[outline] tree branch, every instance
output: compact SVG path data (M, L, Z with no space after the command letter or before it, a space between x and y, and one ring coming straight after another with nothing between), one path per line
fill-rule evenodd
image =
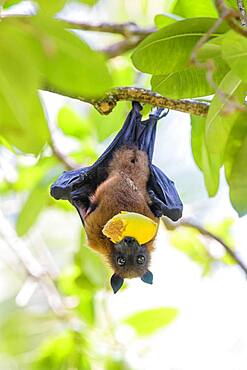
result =
M244 28L245 27L247 26L247 17L245 8L243 0L237 0L238 7L240 12L240 18L241 24Z
M22 239L18 237L14 229L10 223L4 215L0 209L0 233L7 244L13 251L18 258L22 265L26 273L29 278L27 282L32 282L37 284L41 287L44 292L48 302L50 306L53 311L58 317L66 319L68 316L68 311L63 298L57 289L55 284L46 268L40 264L38 260L35 258L27 247ZM25 296L27 297L28 293L26 290ZM31 287L30 283L28 287ZM24 301L21 299L22 303Z
M222 19L226 20L226 21L230 27L231 28L238 33L246 37L247 37L247 29L245 29L238 23L237 19L239 16L239 12L232 8L228 8L224 2L224 0L215 0L215 4L219 15Z
M156 28L155 27L149 28L141 28L136 24L132 22L122 23L123 24L113 23L102 23L90 24L82 22L81 22L68 21L64 19L60 19L66 24L68 28L84 30L85 31L103 32L108 33L115 34L119 34L127 38L134 36L145 37L151 33L155 32Z
M43 89L52 92L70 97L91 104L102 114L106 115L112 112L118 101L137 101L141 103L146 103L156 107L161 107L201 116L206 116L208 112L209 107L209 103L197 100L184 99L178 100L167 98L159 94L146 89L134 87L118 87L113 89L100 98L96 99L84 97L66 93L58 90L52 87L45 86Z
M180 227L187 227L195 229L200 232L200 234L206 237L208 237L216 241L223 246L223 247L228 255L230 255L235 262L240 267L247 277L247 267L244 263L236 254L232 249L232 248L225 243L222 239L202 226L190 220L184 219L176 223L172 222L167 218L163 217L162 220L164 224L168 230L173 230Z
M51 136L50 144L53 154L64 166L66 170L74 170L78 168L80 166L70 158L60 151L60 150L55 143L54 139L50 131L50 138Z

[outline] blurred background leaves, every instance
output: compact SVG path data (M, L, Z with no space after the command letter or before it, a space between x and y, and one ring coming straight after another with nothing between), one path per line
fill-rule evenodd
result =
M0 225L1 269L0 298L0 369L9 370L61 370L90 369L125 370L144 368L145 357L154 338L169 338L169 330L180 322L183 291L176 286L174 270L180 280L187 280L176 264L181 260L188 269L213 280L215 272L222 267L235 269L236 263L218 243L203 236L196 228L180 226L166 231L166 236L157 245L158 262L154 260L158 286L143 288L141 282L131 283L113 300L109 287L110 270L97 255L86 246L86 239L79 219L70 203L63 201L56 202L49 194L50 185L62 171L74 166L89 165L94 162L121 126L131 105L119 103L109 116L101 116L94 108L73 99L75 97L98 98L113 86L137 86L148 88L151 74L151 89L173 99L204 97L215 92L203 69L189 65L188 59L195 44L214 22L218 14L211 0L200 2L192 0L148 1L135 2L120 0L50 1L42 0L27 2L2 0L3 14L38 13L32 17L11 17L2 19L0 27L0 180L1 214L5 221ZM218 215L219 210L228 200L228 192L222 203L217 197L213 205L208 199L200 173L192 160L189 143L190 138L194 160L204 177L208 195L215 195L225 179L220 169L223 165L233 206L241 216L247 212L246 155L246 109L229 110L229 101L222 105L220 91L212 99L208 118L191 116L191 137L189 117L171 112L166 120L161 123L158 134L157 160L176 182L185 202L185 215L194 217L235 251L242 239L238 239L239 220L229 205L226 216L224 209ZM213 76L221 91L243 108L243 100L246 94L246 77L245 58L235 58L236 52L245 52L246 40L223 25L197 55L201 63L210 58L214 60L216 69ZM58 12L62 18L85 20L89 22L135 22L143 27L156 26L159 30L145 39L134 52L132 59L137 69L133 66L129 52L109 60L101 50L118 40L120 36L97 33L94 37L81 30L72 31L67 24L54 19ZM158 282L165 270L170 274L160 288ZM169 256L175 256L175 264L169 268ZM139 366L134 365L138 356L144 360ZM166 255L158 254L165 242ZM152 107L145 105L143 110L146 115ZM190 35L192 29L199 34L195 37ZM227 189L223 184L218 196ZM36 270L28 269L35 262ZM176 292L169 295L169 287ZM227 1L232 7L236 4L232 1ZM52 94L53 89L62 95Z

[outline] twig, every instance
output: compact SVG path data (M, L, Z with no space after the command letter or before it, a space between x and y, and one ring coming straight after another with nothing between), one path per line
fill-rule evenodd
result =
M230 16L231 17L233 16L232 9L226 8L228 7L223 7L219 18L215 22L212 26L199 40L192 51L190 62L199 68L205 69L206 73L206 77L209 84L217 93L218 95L224 103L227 103L227 112L223 112L229 114L236 110L241 111L243 110L243 106L233 99L227 95L224 91L219 88L214 79L214 72L216 71L216 67L215 63L213 59L208 59L204 62L200 62L197 57L200 50L206 43L209 39L212 34L217 31L217 30L225 19ZM234 16L236 15L234 11Z
M209 103L196 100L183 99L179 100L170 99L163 96L159 94L146 89L134 87L118 87L113 89L102 97L98 99L94 99L70 94L60 91L49 86L46 86L42 89L52 92L63 95L86 102L93 105L101 114L105 115L109 114L113 110L116 105L118 101L137 101L141 103L147 103L153 106L161 107L201 116L206 116L208 112L209 107Z
M26 246L22 239L18 237L15 231L0 209L0 233L8 245L15 253L18 258L22 264L27 274L33 282L37 282L43 290L46 296L48 302L51 308L56 315L62 318L67 317L68 313L67 308L63 301L63 298L58 291L53 281L50 277L49 272L45 270L32 254Z
M130 50L134 48L148 35L156 31L156 28L141 28L134 23L130 22L120 24L114 23L101 23L91 24L84 22L69 21L65 19L61 19L57 18L56 20L64 25L64 27L74 29L85 31L99 32L104 33L118 34L124 37L124 39L106 48L98 50L105 54L109 58L113 58ZM0 16L0 20L3 21L9 19L15 19L24 23L28 23L32 16L28 15L15 15L8 14Z
M68 21L64 19L60 20L65 23L68 27L69 28L78 29L86 31L102 32L114 34L119 34L127 38L134 36L144 37L156 31L156 28L152 27L153 28L141 28L136 24L132 22L122 23L123 24L113 23L105 23L89 24L85 22L80 22Z
M247 17L245 8L243 0L237 0L238 7L240 12L240 18L241 24L244 28L245 27L247 26Z
M199 225L193 221L185 219L175 223L164 217L163 216L162 220L167 229L173 230L179 227L187 227L195 229L199 231L202 235L210 238L213 239L222 245L225 250L232 258L241 269L243 270L247 278L247 267L244 263L236 254L232 249L232 248L225 243L222 239L213 233L203 227L203 226Z
M134 48L142 41L144 37L142 36L132 36L134 37L127 38L118 42L113 44L106 48L101 50L106 56L108 58L113 58L119 55L121 55L128 51L133 49Z
M220 17L225 19L228 24L230 27L231 28L238 33L246 37L247 37L247 29L245 29L238 23L237 18L239 17L239 13L234 9L233 8L229 8L225 5L224 0L215 0L215 2L216 8Z
M80 166L70 158L61 152L58 148L54 141L52 134L50 136L50 144L52 151L54 155L64 166L67 170L74 170L78 168Z

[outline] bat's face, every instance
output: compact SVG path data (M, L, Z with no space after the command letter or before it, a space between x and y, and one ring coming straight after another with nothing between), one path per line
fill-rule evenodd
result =
M149 252L146 247L139 244L135 238L131 237L125 237L122 241L117 244L113 245L113 250L111 256L111 264L116 274L123 278L127 278L142 277L145 273L147 271L150 260L150 256Z

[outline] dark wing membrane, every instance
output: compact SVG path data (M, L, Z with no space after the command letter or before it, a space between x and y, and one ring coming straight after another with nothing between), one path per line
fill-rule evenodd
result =
M126 119L122 128L111 143L104 152L92 166L72 171L65 171L51 187L51 195L56 199L64 199L71 200L71 196L74 195L79 196L80 192L83 197L85 189L84 185L86 185L87 195L93 193L96 188L107 176L105 168L112 157L114 151L123 146L127 146L136 145L138 148L147 152L149 156L150 162L152 158L155 137L157 117L154 114L148 121L141 122L142 117L140 113L142 107L138 102L133 102L131 110ZM90 185L91 183L91 188L89 191Z
M78 184L84 181L85 181L86 174L90 171L90 167L86 167L81 169L70 171L64 171L54 183L52 184L51 189L51 196L58 200L58 199L69 200L70 200L71 194L71 193L76 186Z
M159 217L162 215L164 215L175 221L182 217L183 206L175 187L174 182L169 179L159 168L152 164L150 166L150 176L148 184L148 191L153 204L152 205L154 213Z

